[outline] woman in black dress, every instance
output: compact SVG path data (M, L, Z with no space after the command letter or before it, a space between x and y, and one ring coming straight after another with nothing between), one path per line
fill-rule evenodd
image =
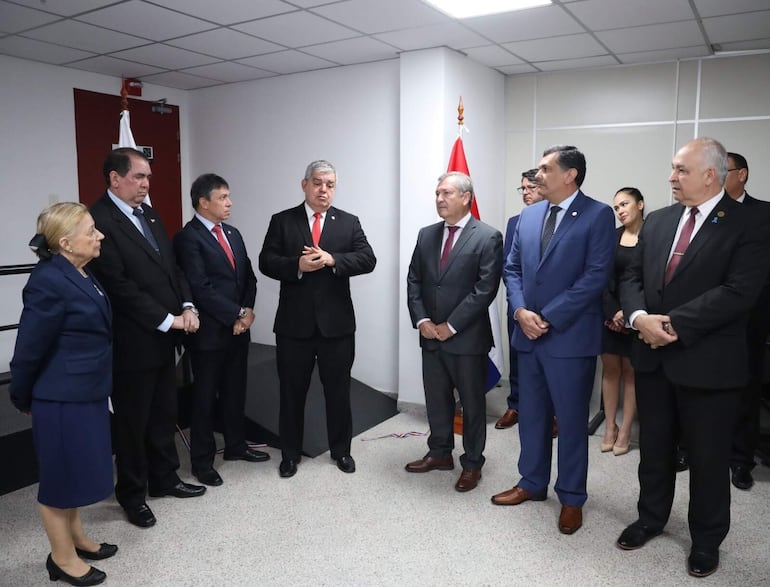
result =
M51 580L62 580L73 585L97 585L105 580L105 573L87 564L82 559L100 560L115 555L118 546L93 542L84 532L78 508L107 498L113 491L112 462L109 424L108 399L111 389L112 354L110 305L100 285L84 266L99 254L104 235L97 230L87 208L81 204L68 202L50 205L38 216L37 233L29 244L40 258L23 291L23 306L11 369L10 395L15 407L32 416L32 428L39 468L38 508L52 550L45 564Z
M630 362L630 349L633 335L625 325L625 317L620 307L618 285L621 275L631 261L643 220L644 198L640 191L633 187L626 187L619 190L614 197L614 210L622 225L618 230L618 244L614 268L604 295L605 328L602 361L602 391L606 424L604 437L600 445L601 452L612 451L615 456L626 454L629 450L631 429L636 410L634 372ZM624 392L623 399L623 419L620 427L617 426L616 419L620 397L621 383Z

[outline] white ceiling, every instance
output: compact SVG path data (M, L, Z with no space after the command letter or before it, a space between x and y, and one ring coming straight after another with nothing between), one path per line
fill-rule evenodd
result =
M131 77L162 86L191 89L365 62L395 59L400 52L442 46L463 52L472 59L509 75L632 63L652 62L713 55L714 50L770 50L770 0L553 0L555 5L458 21L417 0L0 0L0 54L122 77Z

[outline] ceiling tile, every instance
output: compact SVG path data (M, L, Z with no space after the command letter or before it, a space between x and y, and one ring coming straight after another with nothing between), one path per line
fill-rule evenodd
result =
M377 39L395 46L403 50L415 50L443 46L459 50L469 47L481 46L489 42L486 39L458 23L450 22L440 24L411 28L372 35Z
M285 46L289 48L293 48L350 38L360 35L356 32L345 27L332 23L321 17L305 12L296 12L241 24L232 27L239 30Z
M53 64L62 64L68 62L93 56L93 54L75 49L60 46L18 36L10 36L0 39L0 54L10 55Z
M278 0L230 0L215 2L208 0L149 0L161 6L216 23L226 25L253 20L296 10L296 8Z
M288 50L239 60L239 62L255 67L280 74L287 74L337 66L338 64L294 50Z
M138 62L157 66L164 69L179 69L208 64L216 62L216 58L211 57L169 46L164 44L157 43L114 53L113 55L120 58Z
M639 26L681 20L693 20L695 16L687 0L624 0L620 2L616 0L586 0L572 4L568 8L584 25L594 30L601 30Z
M539 71L530 65L526 64L522 64L520 65L514 65L498 67L496 69L502 73L508 75L515 75L535 72Z
M232 82L245 81L263 78L275 75L270 72L246 66L238 63L228 62L222 62L220 63L187 69L183 72L198 75L225 82Z
M346 0L341 2L331 4L312 9L314 13L322 15L332 20L368 34L412 27L451 22L452 19L419 0L388 0L386 10L382 10L382 0Z
M722 51L734 51L757 50L770 49L770 38L766 38L764 39L758 39L749 41L745 41L726 43L720 43Z
M309 8L326 4L328 4L336 0L289 0L292 4L304 8Z
M16 4L21 4L33 8L38 8L57 15L70 16L103 7L107 5L114 4L117 0L68 0L64 1L58 0L42 3L41 0L12 0Z
M696 21L686 21L682 22L651 25L640 27L596 32L597 37L615 53L625 53L667 49L679 47L691 47L705 42Z
M137 0L129 1L79 16L78 20L158 41L186 35L208 29L213 28L213 24Z
M492 40L500 43L585 32L583 27L561 7L556 5L528 9L510 13L473 18L464 20L465 25Z
M522 61L507 51L501 48L497 45L488 45L488 46L469 48L462 51L475 61L491 67L503 66L523 63Z
M66 20L49 25L27 32L25 36L93 52L100 53L107 53L141 45L148 44L147 40L71 20Z
M590 34L582 34L523 41L502 44L505 48L527 61L539 61L587 57L607 54L607 50L598 43Z
M143 82L169 87L188 90L219 85L220 81L174 71L176 72L166 72L154 75L142 77Z
M619 54L615 55L624 63L628 64L637 63L647 63L668 61L672 61L682 59L708 56L710 53L709 49L704 45L694 47L642 52Z
M749 40L766 38L770 29L770 9L765 11L724 16L703 19L703 24L711 43L726 43L744 40Z
M304 48L304 51L322 58L342 64L351 64L390 59L398 57L396 49L369 37L360 37L358 38L345 40Z
M0 2L0 31L8 33L13 33L25 30L51 22L59 19L60 17L43 12L4 2Z
M768 0L729 0L729 2L724 0L694 0L694 3L701 17L705 18L715 16L755 11L768 10Z
M114 58L109 56L99 56L69 64L68 67L119 77L126 77L135 78L162 71L161 69L147 65L132 62Z
M207 54L223 59L237 59L272 52L279 51L282 47L273 43L230 29L222 28L200 33L166 42L167 44Z
M550 71L578 69L611 65L618 65L617 60L610 56L599 56L597 57L590 57L578 59L541 62L534 63L535 66L543 71Z

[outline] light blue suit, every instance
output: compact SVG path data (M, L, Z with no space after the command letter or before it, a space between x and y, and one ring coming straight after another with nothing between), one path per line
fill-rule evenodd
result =
M545 495L550 481L553 415L559 419L558 459L560 474L554 487L563 505L582 506L585 501L588 458L588 412L595 371L596 357L602 351L602 296L613 262L616 245L614 214L608 205L597 202L579 191L566 211L542 257L540 253L541 236L550 205L546 200L523 209L510 252L504 267L504 280L511 309L525 308L540 314L550 325L548 333L535 340L529 340L516 323L511 343L519 353L519 430L522 448L519 460L520 487L533 495Z

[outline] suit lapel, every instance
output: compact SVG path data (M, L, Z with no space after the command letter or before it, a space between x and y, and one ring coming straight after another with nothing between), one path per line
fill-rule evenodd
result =
M459 236L453 245L442 272L440 264L441 253L443 249L442 243L443 239L444 223L440 224L439 237L439 244L436 250L439 250L439 272L442 276L450 269L455 259L460 255L463 248L468 242L477 227L478 222L472 215L464 227L460 232Z
M143 250L159 265L163 266L161 257L152 247L144 236L134 224L112 201L109 196L104 194L112 210L112 215L116 225L127 237ZM154 215L152 215L153 219L148 216L148 221L155 236L156 236L156 241L160 242L156 233Z
M540 264L544 262L558 244L576 223L579 222L587 199L581 191L579 191L569 208L565 211L564 215L552 237L546 249L543 253ZM545 217L550 209L550 205L545 208L546 213L541 224L541 234L545 223ZM541 239L538 237L538 246Z
M193 217L191 226L196 232L203 245L209 249L212 255L219 256L226 265L232 270L232 266L224 250L217 240L215 235L210 231L206 227L197 217ZM237 258L233 243L232 231L230 227L222 223L222 228L230 245L231 249L236 260L236 268L238 265Z
M89 273L90 279L84 278L70 262L60 255L54 255L52 259L62 273L64 277L72 283L97 305L108 326L111 322L110 310L109 303L102 289L98 287L92 275Z
M307 246L311 247L313 246L309 223L304 204L304 203L296 207L293 214L296 227L299 232L301 241ZM322 238L323 240L323 233Z

